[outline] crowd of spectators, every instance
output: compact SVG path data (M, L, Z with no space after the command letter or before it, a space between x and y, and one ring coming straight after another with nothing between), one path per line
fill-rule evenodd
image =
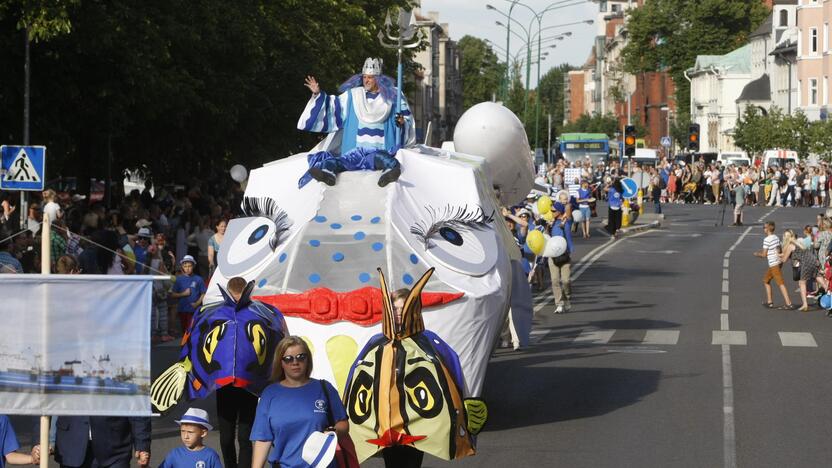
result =
M147 274L183 277L189 263L193 263L192 274L206 282L213 273L228 219L238 214L243 192L239 184L229 180L194 181L186 186L155 188L148 182L143 191L134 190L124 197L115 196L109 210L103 202L89 203L84 196L48 189L41 193L30 193L26 217L21 231L16 192L3 192L2 201L3 216L0 220L0 270L5 273L39 273L41 269L41 240L43 216L47 215L51 224L49 244L52 273L108 274ZM181 293L197 293L193 290L176 290L179 281L154 281L154 324L161 322L167 327L155 331L153 341L169 341L183 332L176 315L183 302L194 298Z

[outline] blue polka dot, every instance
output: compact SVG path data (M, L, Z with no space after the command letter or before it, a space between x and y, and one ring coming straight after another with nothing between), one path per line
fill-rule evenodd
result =
M359 221L363 218L362 217L361 215L353 215L352 217L351 215L351 220L354 221Z
M416 263L417 265L419 260L418 258L415 254L411 254L409 258L411 263L415 265Z
M369 274L365 272L359 274L359 278L358 276L360 282L364 283L368 282L370 279L371 278Z
M313 220L318 223L325 223L327 220L328 219L324 216L319 215L319 216L314 217Z
M379 217L374 217L369 221L373 224L378 224L381 220L381 218Z
M282 253L279 257L279 262L282 263L287 259L287 255L286 253Z
M258 284L258 287L262 288L267 284L267 280L264 278L265 279L261 279Z
M315 273L314 273L309 276L309 281L312 283L316 283L320 282L321 278L319 274Z
M332 257L333 261L337 262L341 262L345 258L344 254L340 252L335 252Z
M320 241L316 239L313 239L309 241L309 245L313 247L317 247L320 246Z
M383 249L384 247L383 243L379 242L374 242L371 247L375 251L379 251Z
M362 240L366 237L366 235L363 231L359 231L354 234L354 239L359 241Z
M404 274L402 278L404 283L408 285L411 285L413 282L413 277L409 274Z
M342 228L342 225L338 223L332 223L330 226L332 229L337 230Z

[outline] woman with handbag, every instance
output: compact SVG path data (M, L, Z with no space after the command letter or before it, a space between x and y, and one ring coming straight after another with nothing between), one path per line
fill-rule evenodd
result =
M334 430L340 441L348 437L349 425L345 409L335 388L326 381L309 378L313 368L312 356L309 347L301 337L289 336L278 343L272 368L271 384L264 389L259 400L250 438L254 443L252 462L252 467L263 468L268 460L271 467L309 467L302 457L304 444L310 434L317 431ZM338 465L334 458L328 466L334 468Z
M797 239L794 233L790 228L784 232L782 244L781 262L785 264L791 257L793 268L793 279L798 281L802 303L800 310L805 312L809 310L808 303L807 282L811 279L817 279L821 285L825 281L819 274L819 266L818 259L812 247L811 243L807 246L802 239Z

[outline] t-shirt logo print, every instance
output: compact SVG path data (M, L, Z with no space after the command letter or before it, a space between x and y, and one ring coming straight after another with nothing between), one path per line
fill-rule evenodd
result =
M326 408L326 404L324 400L320 399L319 399L314 402L315 407L315 412L325 412Z
M206 468L206 464L205 462L200 460L201 461L197 461L195 465L195 468Z

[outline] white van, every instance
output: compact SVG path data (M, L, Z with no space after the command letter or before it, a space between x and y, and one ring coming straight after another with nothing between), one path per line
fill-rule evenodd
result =
M658 163L658 158L656 149L642 148L636 148L634 157L632 158L632 162L640 164L642 166L651 166L655 167Z
M762 166L763 170L766 170L770 167L783 167L787 164L795 165L800 161L796 151L788 150L766 150L763 155Z
M718 154L717 160L722 163L723 166L731 165L740 166L748 166L751 164L751 160L748 156L746 152L738 151L740 152L722 152Z

